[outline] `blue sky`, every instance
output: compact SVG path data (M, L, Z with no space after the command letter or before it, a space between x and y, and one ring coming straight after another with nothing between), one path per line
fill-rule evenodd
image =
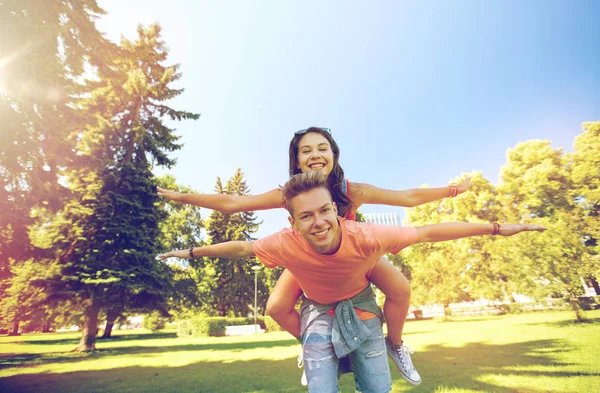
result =
M160 23L170 52L170 63L181 63L183 95L172 102L173 107L201 113L201 119L176 125L185 147L175 154L179 163L170 171L180 182L202 192L212 192L217 175L226 180L240 167L254 193L265 192L287 181L287 148L294 131L313 125L331 128L341 150L341 163L349 179L394 189L445 185L463 172L477 170L495 184L505 160L506 150L521 141L541 138L569 151L583 121L600 120L600 2L594 1L367 1L172 1L98 0L107 13L97 24L114 41L122 35L133 39L137 24ZM258 234L262 236L286 226L284 210L259 213L264 222ZM390 211L404 215L402 207L362 206L364 213Z

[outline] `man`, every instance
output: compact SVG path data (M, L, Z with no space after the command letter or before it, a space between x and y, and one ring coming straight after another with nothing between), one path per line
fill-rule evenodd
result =
M349 221L337 216L337 210L325 183L325 179L320 172L306 172L292 177L282 189L292 227L253 242L235 241L163 254L159 258L177 257L184 258L201 256L238 258L256 256L268 267L283 266L293 274L304 292L301 311L303 352L309 392L338 392L337 371L340 357L350 355L358 391L384 393L391 391L391 380L382 328L382 315L368 281L371 270L378 258L387 253L396 253L414 243L444 241L479 235L497 235L508 236L525 231L542 231L546 229L533 225L513 224L509 225L454 223L414 227L389 226Z

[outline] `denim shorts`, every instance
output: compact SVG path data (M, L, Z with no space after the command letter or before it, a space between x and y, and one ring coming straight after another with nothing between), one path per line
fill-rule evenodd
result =
M308 393L339 393L339 389L337 372L339 361L335 354L332 341L333 316L322 314L314 320L306 330L302 338L304 366L308 384ZM386 393L391 391L391 378L386 349L380 318L373 318L363 322L371 332L367 340L358 348L349 354L353 369L356 385L356 390L362 393Z

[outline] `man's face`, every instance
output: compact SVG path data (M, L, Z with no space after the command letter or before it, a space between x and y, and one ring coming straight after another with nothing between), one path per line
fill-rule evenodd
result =
M337 210L336 206L327 190L323 188L317 188L312 190L298 195L288 202L293 212L293 217L289 217L290 222L295 230L299 232L314 250L321 254L334 254L339 248L341 241L341 232L337 217Z

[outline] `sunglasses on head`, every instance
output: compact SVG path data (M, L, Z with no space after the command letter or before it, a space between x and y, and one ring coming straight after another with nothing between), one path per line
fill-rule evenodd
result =
M327 133L330 135L332 135L331 129L330 128L318 127L311 127L309 128L303 129L295 132L295 135L300 135L304 134L310 130L313 129L317 129Z

